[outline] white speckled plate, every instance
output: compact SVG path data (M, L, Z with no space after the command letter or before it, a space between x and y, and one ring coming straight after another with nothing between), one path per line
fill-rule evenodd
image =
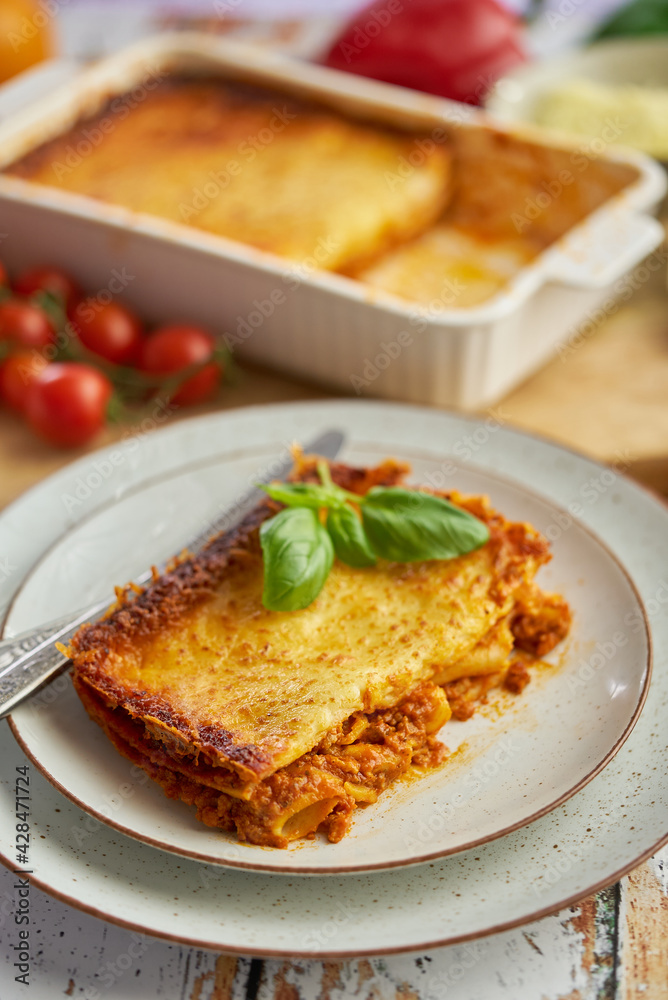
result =
M54 702L31 701L13 714L12 727L23 747L51 782L85 810L131 836L167 850L215 863L279 872L323 873L372 870L428 860L481 844L533 820L573 794L607 762L627 736L640 710L649 676L650 649L642 608L624 568L589 530L548 501L494 474L453 463L447 453L424 443L396 448L397 457L411 461L416 482L428 482L434 474L467 493L486 493L507 517L530 522L553 539L553 560L538 576L545 588L565 595L575 611L575 625L567 643L551 656L554 667L541 669L522 696L499 695L487 711L466 722L449 722L441 737L455 754L450 762L422 779L397 784L372 807L358 811L349 835L334 846L323 837L294 843L287 851L238 843L236 837L204 826L195 819L194 809L171 800L138 769L131 769L85 712L69 684ZM181 462L159 475L147 470L138 484L74 523L44 554L14 597L8 621L12 627L59 616L111 591L110 583L122 583L154 561L158 552L177 551L220 504L232 504L258 470L272 459L272 443L254 454L217 454L209 460L191 459L190 428L172 436L173 451ZM341 455L354 464L376 463L388 455L388 448L368 433L352 438ZM78 513L76 491L60 501ZM209 439L208 421L200 422L201 434ZM128 794L120 797L117 789L129 782ZM221 429L231 419L219 417Z
M100 563L124 577L144 566L142 551L123 552L99 531L86 536L87 526L107 524L113 540L113 512L130 502L142 536L152 527L156 547L188 537L190 525L170 519L155 492L171 496L179 512L190 502L200 518L221 456L238 478L216 484L221 497L231 500L248 476L292 439L339 425L351 436L345 457L363 462L388 453L412 459L417 478L438 467L450 482L447 455L455 454L469 463L454 479L466 489L487 488L501 509L514 516L528 516L555 537L556 559L543 573L543 584L565 591L578 612L576 633L562 660L522 695L526 707L483 720L467 739L472 749L434 776L397 789L360 815L347 845L307 844L287 853L255 848L217 861L316 871L377 864L397 864L442 852L444 831L457 826L460 847L478 839L480 830L459 818L473 810L490 834L529 818L587 779L627 731L635 709L625 719L617 711L634 688L633 707L640 703L647 655L642 613L626 576L615 559L578 524L568 524L553 504L580 503L581 516L627 567L645 598L655 630L665 630L667 524L666 509L631 483L574 454L489 422L485 427L464 418L389 404L341 402L252 409L185 422L144 439L109 478L100 469L89 496L84 486L98 457L84 459L32 491L0 518L0 548L18 568L13 590L35 561L41 568L24 581L8 619L14 629L67 609L63 592L79 578L84 561L77 551L85 538L93 580ZM493 842L417 868L327 878L235 872L173 857L118 835L73 806L37 778L40 795L34 822L47 839L35 838L35 880L47 890L112 919L158 934L240 952L306 954L358 954L413 948L470 937L534 918L611 881L659 845L668 827L668 799L654 775L664 773L667 753L660 726L667 699L665 668L660 662L642 717L618 755L575 796L540 819ZM153 819L152 840L164 843L165 828L198 830L189 811L129 776L128 765L116 758L66 693L52 701L20 709L13 722L22 739L55 777L113 823ZM521 813L524 788L506 778L511 769L532 787L533 807ZM173 490L156 490L140 514L151 478L172 476ZM73 580L59 539L73 525ZM353 864L326 857L345 845ZM554 712L568 732L556 734L549 722ZM452 781L468 789L462 801L452 796ZM388 840L384 829L396 823L400 842ZM62 555L58 563L45 550L52 544ZM194 468L191 479L179 477L186 463ZM512 797L514 812L505 810L504 797ZM78 485L82 505L70 503ZM540 747L548 739L554 741L549 755ZM568 777L571 766L580 768L578 778ZM506 720L513 722L502 748ZM611 742L610 718L619 732ZM183 819L166 819L175 809Z

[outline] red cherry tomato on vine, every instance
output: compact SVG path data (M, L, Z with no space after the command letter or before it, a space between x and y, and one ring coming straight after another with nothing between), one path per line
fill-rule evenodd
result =
M48 362L36 352L20 350L6 358L0 365L0 398L7 406L20 412L25 410L27 396L31 386L46 366Z
M64 447L83 445L93 438L105 425L107 409L113 390L111 382L101 371L88 365L74 362L49 364L31 385L26 398L25 411L29 423L38 434L52 444Z
M412 0L409 4L395 0L376 0L356 15L333 45L325 59L327 66L472 104L480 104L494 81L525 58L518 17L494 0Z
M40 291L44 291L54 294L62 299L67 311L71 310L81 298L81 291L78 285L67 273L56 267L39 267L22 272L14 283L14 289L19 295L28 296Z
M141 366L145 372L158 375L168 375L177 373L192 365L205 362L213 356L215 341L211 334L200 328L188 325L174 325L161 328L150 335L143 344ZM205 364L202 369L182 383L171 397L171 401L177 405L188 405L200 402L213 396L220 383L222 372L220 364L212 360L210 364Z
M0 340L8 340L20 346L40 349L52 343L54 339L54 331L50 321L45 312L34 304L17 300L8 300L0 304Z
M71 314L72 322L81 341L88 349L109 361L117 364L130 365L136 362L143 338L141 322L129 309L117 302L102 303L94 297L81 301Z

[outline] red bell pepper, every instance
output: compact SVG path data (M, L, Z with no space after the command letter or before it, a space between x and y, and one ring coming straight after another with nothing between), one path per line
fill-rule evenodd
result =
M375 0L354 18L335 42L324 60L327 66L472 104L480 104L495 80L526 58L522 44L521 21L495 0Z

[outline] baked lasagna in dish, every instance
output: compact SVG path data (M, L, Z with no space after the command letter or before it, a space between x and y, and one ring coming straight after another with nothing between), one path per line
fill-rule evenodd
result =
M533 580L538 568L550 558L547 541L529 524L508 522L485 498L436 493L486 524L489 540L476 550L452 559L402 563L380 560L374 567L354 568L336 560L319 595L307 608L286 612L268 610L263 604L263 564L258 529L281 509L276 501L266 498L237 527L216 537L198 554L181 558L142 591L119 589L117 602L104 619L80 628L70 645L74 684L90 716L101 725L116 748L162 786L167 795L195 806L201 822L236 834L240 840L279 848L321 830L334 843L346 834L356 808L374 802L385 788L410 769L440 765L448 753L436 735L450 717L467 718L491 687L503 685L519 693L529 679L531 661L548 653L568 632L571 612L562 597L542 593ZM374 487L401 485L409 469L389 459L373 469L330 464L333 483L362 498ZM293 481L317 483L315 458L297 456Z
M633 169L592 153L546 146L490 128L458 127L438 117L396 115L396 125L356 114L350 101L330 102L214 75L188 75L175 72L150 81L128 94L105 97L97 111L37 145L3 170L10 175L185 225L277 255L297 266L340 272L368 286L435 310L474 307L496 295L544 249L636 178Z
M299 263L313 261L318 268L342 271L359 265L417 234L438 218L451 192L451 153L448 144L435 146L398 186L389 184L386 177L413 153L416 135L343 117L328 108L263 88L218 79L166 78L123 115L112 110L117 100L12 166L8 172L38 182L179 222L265 250ZM90 135L102 137L94 146Z

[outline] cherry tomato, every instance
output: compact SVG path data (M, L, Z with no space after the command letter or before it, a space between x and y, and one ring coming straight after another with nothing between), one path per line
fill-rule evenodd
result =
M0 286L9 286L9 280L7 271L4 265L0 262Z
M512 67L525 59L521 38L520 23L517 17L495 0L413 0L409 3L400 3L395 0L376 0L357 14L335 42L325 59L325 63L334 68L428 92L471 104L481 104L492 83Z
M69 312L81 298L81 290L75 281L65 272L58 268L49 266L34 268L21 273L14 283L14 289L19 295L28 296L40 291L46 291L60 297L64 302L66 310Z
M38 377L48 363L38 352L32 351L20 350L6 358L0 365L0 397L7 406L20 412L25 410L27 396L31 385Z
M0 304L0 340L6 339L24 347L44 348L54 341L54 331L50 321L45 312L34 304L17 300L8 300Z
M215 344L213 336L206 331L194 326L184 325L163 326L148 337L143 346L141 366L145 372L160 375L167 375L176 373L192 365L203 362L212 357ZM213 361L183 383L171 397L171 401L178 405L188 405L200 402L211 397L219 386L222 373L221 365Z
M113 391L112 383L101 371L88 365L74 362L49 364L33 382L27 394L25 410L28 421L34 430L51 444L67 447L85 444L95 436L105 424L107 407Z
M124 365L133 364L137 359L142 341L142 326L137 317L124 306L116 302L102 303L93 296L80 302L71 314L72 322L82 343L91 351L111 362Z

